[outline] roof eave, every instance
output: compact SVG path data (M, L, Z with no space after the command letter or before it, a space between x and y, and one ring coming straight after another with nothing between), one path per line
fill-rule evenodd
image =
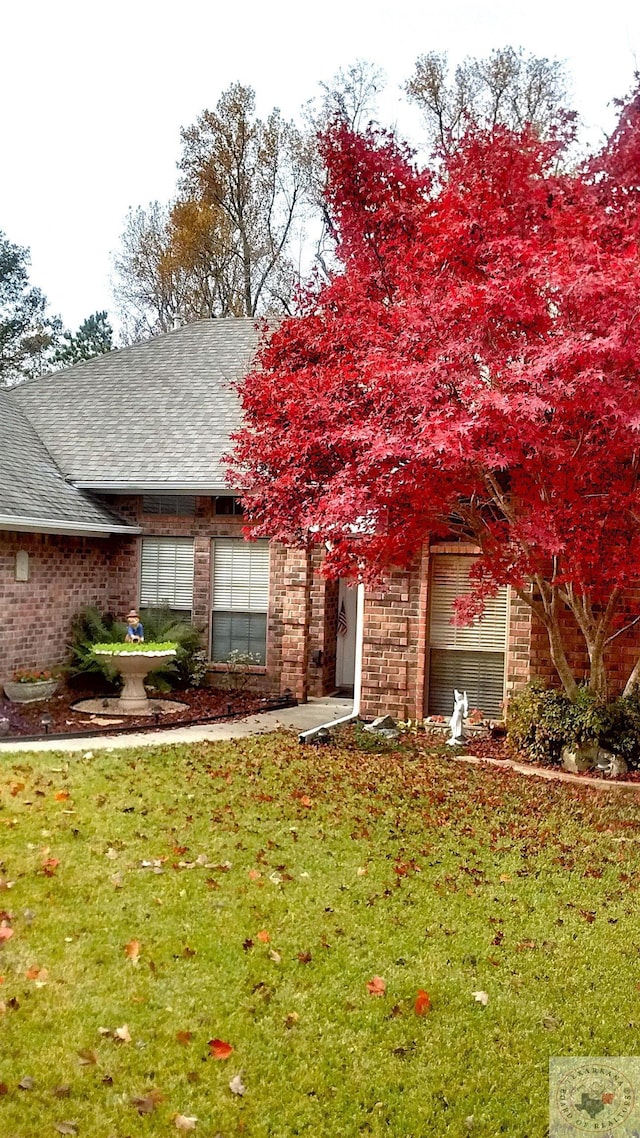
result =
M210 483L190 483L184 479L150 480L146 481L136 480L129 481L121 480L111 480L105 481L77 479L71 478L67 481L77 489L103 493L139 494L162 492L201 495L234 496L242 493L240 488L230 488L228 484Z
M141 533L140 527L131 525L99 523L85 523L73 521L69 519L53 519L33 518L22 516L0 515L0 530L8 531L53 534L68 536L93 537L107 537L113 534L124 534L132 536Z

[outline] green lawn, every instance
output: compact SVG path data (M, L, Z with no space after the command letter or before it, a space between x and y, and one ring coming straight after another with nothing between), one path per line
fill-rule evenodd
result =
M495 769L479 770L413 749L379 756L349 746L300 747L294 737L282 734L226 744L67 756L48 753L0 757L0 917L14 934L0 943L0 1133L3 1138L28 1138L76 1132L83 1138L126 1138L178 1134L176 1115L197 1118L195 1136L391 1136L401 1138L434 1136L540 1138L547 1133L547 1068L550 1055L636 1055L640 1049L640 794L553 785ZM418 1017L414 1004L419 988L430 993L431 1012ZM208 1042L217 1038L233 1047L227 1059L214 1059ZM366 984L381 976L387 991L373 997ZM228 1084L239 1074L246 1093L233 1094ZM476 990L489 994L486 1007L474 999Z

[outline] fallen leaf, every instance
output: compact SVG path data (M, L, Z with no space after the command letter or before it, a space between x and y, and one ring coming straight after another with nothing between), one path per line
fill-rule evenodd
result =
M56 870L60 863L58 858L45 858L42 863L42 869L45 876L50 877L54 876Z
M78 1051L78 1057L81 1065L93 1065L97 1063L97 1053L91 1049L83 1049Z
M60 1099L65 1099L69 1097L71 1092L71 1088L70 1085L61 1085L56 1087L53 1092L54 1096Z
M243 941L243 950L248 951L253 948L254 944L253 940L248 938ZM640 987L640 985L637 986Z
M228 1058L235 1049L228 1043L219 1039L213 1039L208 1041L208 1044L212 1057L217 1060L224 1060Z
M116 889L121 889L123 886L123 878L122 873L118 872L110 876L110 880Z
M33 1089L35 1085L35 1080L29 1076L24 1076L18 1084L19 1089L29 1091Z
M281 963L281 955L277 951L273 949L269 951L269 956L271 960L278 964Z
M65 801L69 799L70 795L68 791L59 791L54 796L56 801Z
M114 1039L127 1043L131 1042L131 1036L129 1032L128 1026L126 1024L119 1028L116 1028L113 1034Z
M54 1126L57 1132L63 1135L77 1135L78 1131L78 1128L76 1123L69 1121L64 1121Z
M368 871L367 867L361 866L357 868L357 876L361 877L367 875Z
M500 875L499 879L501 883L507 883L511 881L512 880L511 875L505 873Z
M9 1089L7 1084L0 1082L0 1096L5 1095L9 1093Z
M10 794L14 797L19 793L26 788L24 783L16 783L11 786Z
M262 930L256 934L256 939L264 943L269 943L270 939L270 935L267 930Z
M306 964L312 962L312 956L311 952L307 951L298 953L298 960L302 963Z
M139 941L134 939L127 943L124 947L125 952L127 957L131 960L134 965L137 965L139 961L140 950L141 946Z
M9 940L14 934L14 929L4 926L0 927L0 928L0 943Z
M373 979L367 982L367 990L371 996L383 996L386 990L386 983L380 976L374 976Z
M193 1033L187 1030L177 1031L176 1036L177 1040L180 1044L185 1045L189 1044L193 1037Z
M48 970L44 968L40 969L36 964L25 971L25 978L36 982L36 986L40 987L45 985L48 979Z
M431 1009L431 1002L429 994L424 989L418 989L414 1007L415 1009L415 1013L420 1016L428 1014Z
M106 852L104 856L110 860L115 860L118 856L118 851L111 847Z
M307 795L303 795L300 799L300 804L305 807L308 808L312 807L312 801Z
M181 1114L177 1114L174 1119L174 1122L177 1129L187 1131L194 1130L197 1122L197 1118L193 1116L186 1116Z
M476 1002L480 1003L482 1006L486 1007L489 1001L489 995L484 991L476 991L472 993L472 994Z
M284 1021L284 1025L289 1031L299 1020L299 1014L295 1012L292 1012L287 1014Z
M259 870L254 869L250 869L248 873L249 880L257 880L262 876Z
M245 1094L246 1088L242 1082L240 1074L238 1074L232 1078L229 1084L229 1088L233 1094L239 1095L241 1096Z
M152 1113L158 1103L164 1101L164 1095L158 1090L154 1089L142 1096L138 1096L132 1097L131 1102L135 1107L140 1115L144 1115Z

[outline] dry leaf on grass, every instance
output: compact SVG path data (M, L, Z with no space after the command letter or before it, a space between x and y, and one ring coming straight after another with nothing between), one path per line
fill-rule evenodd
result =
M386 991L386 983L380 976L374 976L371 980L367 982L367 989L370 995L375 997L384 995Z
M415 1013L420 1016L428 1014L431 1009L431 1002L429 994L424 989L419 989L416 998L414 1007L415 1009Z
M489 1000L489 995L484 991L476 991L472 993L472 994L476 1002L480 1003L482 1006L487 1007Z
M231 1055L234 1049L229 1043L219 1039L212 1039L208 1041L210 1053L215 1060L225 1060Z
M233 1094L241 1096L245 1094L246 1088L242 1082L240 1074L239 1074L230 1079L229 1088Z
M127 943L124 947L125 955L131 960L134 965L138 965L141 946L139 941L134 939Z
M177 1129L187 1131L194 1130L198 1119L194 1116L186 1116L181 1114L177 1114L174 1119L174 1122Z

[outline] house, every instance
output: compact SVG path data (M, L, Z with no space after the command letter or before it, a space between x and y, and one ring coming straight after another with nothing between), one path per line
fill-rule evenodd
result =
M453 598L466 589L476 547L455 541L427 547L410 571L394 572L383 591L368 591L357 622L356 588L349 583L328 581L321 575L322 549L303 552L265 541L245 542L238 492L226 485L223 456L241 419L233 383L247 372L257 347L258 333L252 319L206 320L0 392L0 683L20 667L49 667L64 660L73 614L90 602L115 615L124 615L133 603L142 607L166 603L200 627L213 675L233 649L254 654L254 683L276 690L290 689L300 700L354 687L357 623L362 641L361 710L372 715L384 710L405 718L427 713L450 714L453 686L467 689L471 706L499 716L504 695L534 674L552 674L542 634L531 627L530 611L504 588L488 605L483 621L469 628L455 628L450 622Z

